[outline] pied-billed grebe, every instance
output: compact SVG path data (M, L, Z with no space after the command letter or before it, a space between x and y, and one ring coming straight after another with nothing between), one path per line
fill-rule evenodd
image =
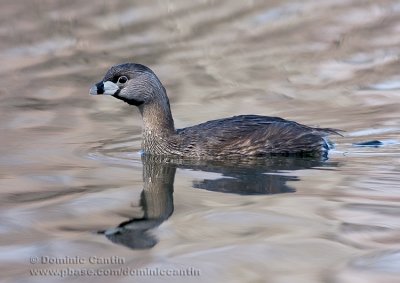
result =
M337 134L336 130L328 128L314 128L280 118L254 115L243 115L210 121L197 125L181 129L175 129L168 98L164 87L153 71L144 65L132 63L126 63L111 67L107 72L102 81L92 86L89 94L96 95L111 95L127 103L138 107L143 118L143 131L142 150L145 154L162 155L208 159L238 157L259 157L271 155L324 155L330 147L329 143L324 137L329 134Z

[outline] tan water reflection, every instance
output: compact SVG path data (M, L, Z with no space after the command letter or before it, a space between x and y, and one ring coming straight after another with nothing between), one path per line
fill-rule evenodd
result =
M0 185L1 279L7 282L53 282L61 278L55 276L33 277L29 272L33 267L54 269L65 268L195 268L202 273L199 277L66 276L64 281L169 282L397 282L399 274L399 196L398 189L400 165L399 134L400 125L399 102L400 7L398 1L135 1L6 1L1 1L0 18L0 127ZM337 147L326 164L280 169L267 176L278 176L293 193L248 195L227 193L223 189L239 183L252 183L242 174L202 168L179 167L174 180L173 207L165 207L166 213L149 233L156 242L151 249L134 250L111 242L97 231L114 229L120 223L142 215L143 167L139 154L141 123L138 111L110 97L94 99L87 94L89 86L112 64L134 61L151 66L167 88L177 126L188 126L208 119L248 113L285 117L305 124L345 129L345 138L333 137ZM123 264L83 264L75 265L29 264L30 258L37 256L105 257L116 256L126 259ZM351 143L370 140L384 141L384 147L352 147ZM281 188L282 182L270 183L274 189Z
M142 156L144 185L140 197L139 205L141 210L139 215L132 215L129 220L121 223L115 228L108 229L100 232L113 242L123 245L132 249L142 249L151 248L158 242L149 230L156 228L172 215L174 207L173 201L174 181L177 168L222 174L220 178L212 179L206 178L200 181L194 181L193 187L212 191L245 195L258 195L294 192L295 190L286 184L290 181L299 181L295 176L282 175L282 171L291 171L314 168L321 166L338 166L322 160L307 158L296 158L272 157L268 159L242 160L223 162L192 160L175 160L164 157Z

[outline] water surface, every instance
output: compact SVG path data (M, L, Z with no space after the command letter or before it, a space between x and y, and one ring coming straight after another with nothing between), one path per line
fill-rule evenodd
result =
M6 282L52 282L56 281L141 282L397 282L400 268L399 174L400 170L400 94L399 56L400 4L395 1L121 1L2 1L0 12L0 117L1 121L0 172L1 195L0 200L0 256L2 280ZM345 137L333 136L336 147L327 161L274 159L258 164L179 163L172 161L142 160L140 155L141 121L137 110L110 97L89 97L89 86L100 79L109 66L127 61L138 62L149 66L157 73L167 89L177 127L184 127L207 120L242 114L254 114L278 116L310 125L343 129ZM63 276L31 276L32 268L55 270L147 269L194 270L195 276ZM56 264L48 261L66 258L83 258L83 263ZM352 145L375 140L383 142L377 147ZM118 258L115 262L94 262L93 256L100 259Z

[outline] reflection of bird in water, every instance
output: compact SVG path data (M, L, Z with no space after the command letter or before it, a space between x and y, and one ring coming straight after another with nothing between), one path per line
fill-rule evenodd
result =
M173 199L173 186L176 168L188 169L200 171L220 173L222 177L218 179L210 180L195 181L193 187L213 191L246 195L251 194L270 194L292 192L296 191L287 185L287 181L294 181L299 179L295 176L280 175L280 171L307 169L324 166L337 166L333 163L327 163L317 159L295 158L273 158L258 160L241 161L237 163L225 163L217 161L211 162L187 160L142 155L144 188L141 194L140 205L144 211L143 215L131 219L122 223L116 228L109 229L103 232L112 242L126 246L132 249L143 249L150 248L157 244L157 240L150 230L157 227L170 217L174 210Z
M139 64L127 63L114 66L108 71L102 81L96 84L91 88L90 93L94 95L104 94L113 96L139 108L142 115L144 128L143 130L142 149L146 154L186 157L201 159L223 159L241 156L265 157L271 155L299 155L306 156L325 155L330 147L330 144L325 137L329 134L337 134L336 130L328 128L319 128L311 127L277 117L272 117L253 115L244 115L210 121L194 126L176 130L174 124L166 91L159 79L148 67Z
M173 213L173 185L176 169L175 165L146 162L143 159L143 174L144 186L140 198L140 204L144 213L142 217L131 219L120 224L117 228L109 229L104 232L107 238L114 242L128 247L132 249L143 249L152 247L158 242L149 231L149 230L159 226Z
M281 171L285 170L295 170L309 168L321 165L321 160L316 159L294 158L271 157L267 159L258 160L248 163L239 163L229 164L218 162L210 163L190 168L194 170L208 171L222 174L221 178L214 180L207 180L195 181L193 185L196 188L227 193L232 193L245 195L260 194L270 194L296 192L293 188L287 185L287 181L298 181L298 176L283 175Z

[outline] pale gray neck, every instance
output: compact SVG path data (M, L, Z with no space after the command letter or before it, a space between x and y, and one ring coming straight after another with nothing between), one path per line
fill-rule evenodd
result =
M143 120L143 129L144 135L149 136L156 136L165 137L171 135L175 133L174 123L170 108L168 99L166 95L163 95L161 98L159 97L153 101L145 104L139 107Z

